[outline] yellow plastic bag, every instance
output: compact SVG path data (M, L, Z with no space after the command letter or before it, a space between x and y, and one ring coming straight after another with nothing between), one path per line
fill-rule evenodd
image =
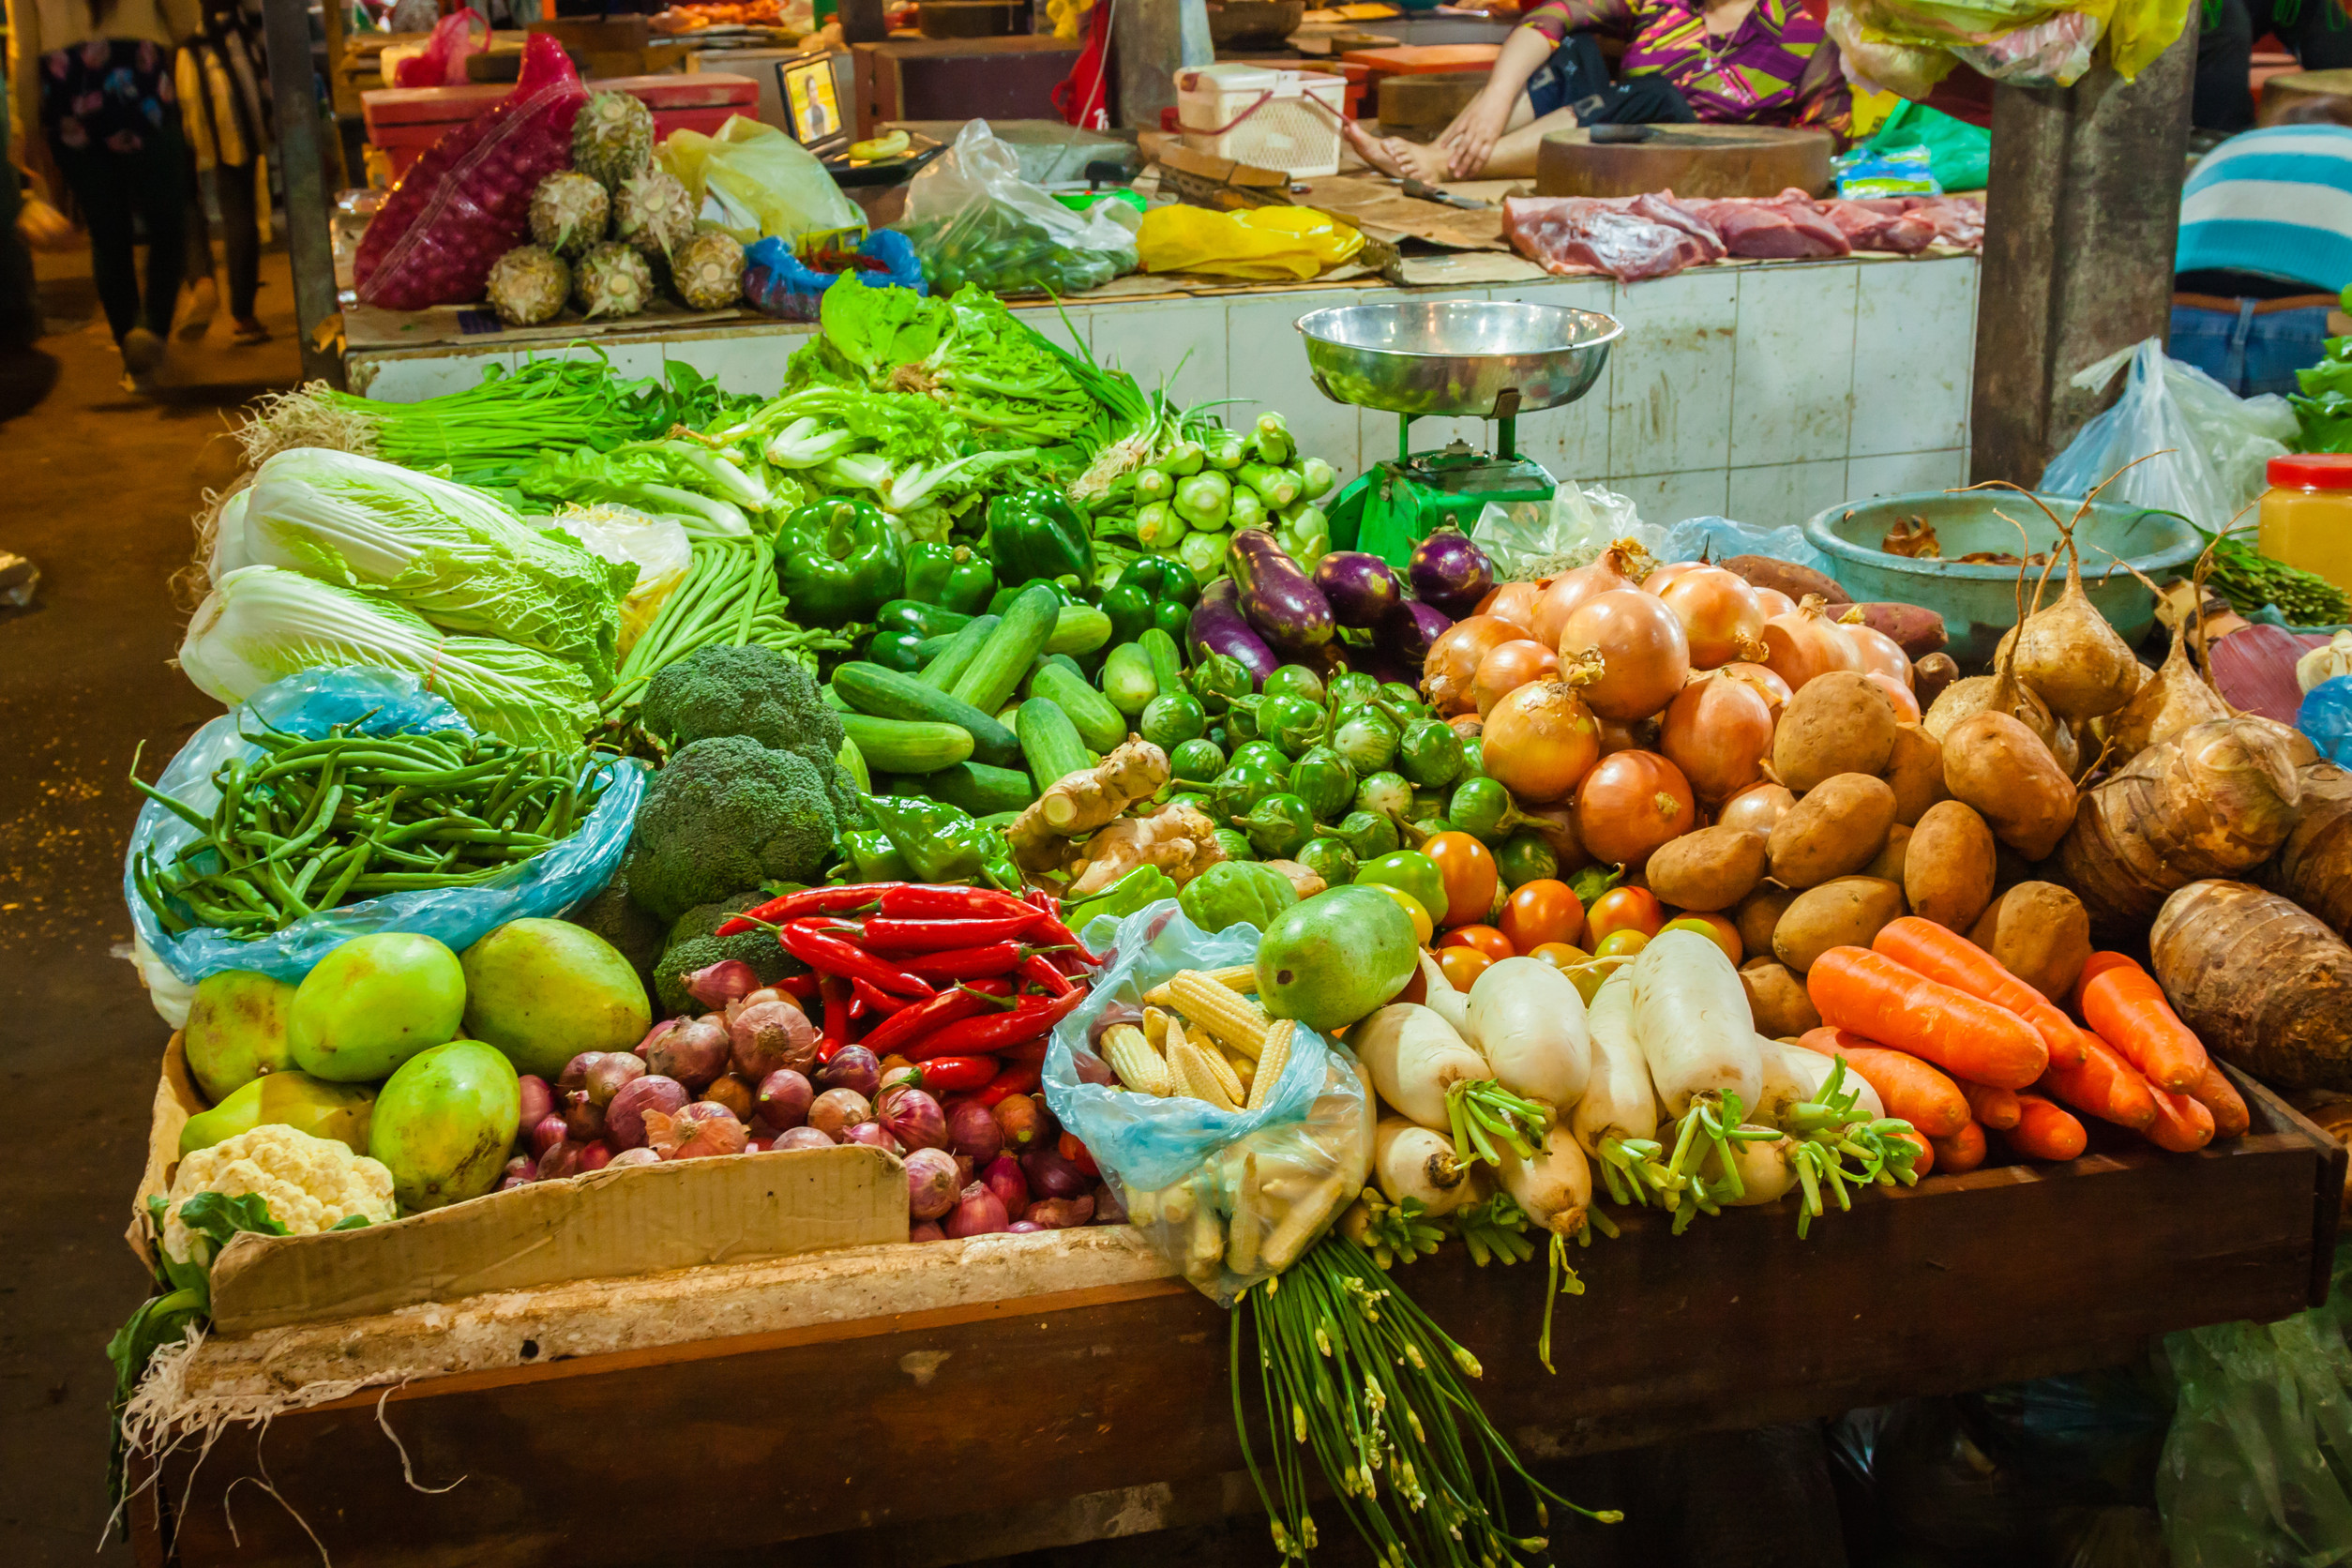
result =
M2188 0L2117 0L2107 35L2111 62L2118 75L2129 83L2176 40L2184 28L2189 12Z
M842 192L816 158L775 127L739 116L730 116L714 136L681 128L662 143L660 158L671 173L685 185L701 223L726 231L746 246L771 234L792 245L806 235L843 234L862 237L867 226L861 209Z
M1352 259L1364 247L1364 235L1326 213L1304 207L1272 205L1222 214L1184 204L1155 208L1144 215L1136 243L1142 269L1149 273L1193 272L1255 280L1306 279Z

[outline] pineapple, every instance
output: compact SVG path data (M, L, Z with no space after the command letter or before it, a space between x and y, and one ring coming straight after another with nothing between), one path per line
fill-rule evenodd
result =
M628 244L650 260L668 257L693 234L694 219L686 188L674 176L656 166L624 182L612 199L613 238Z
M497 259L488 276L485 296L499 318L510 326L528 326L550 321L561 312L572 285L572 271L553 249L538 245L524 245L508 249Z
M611 201L603 186L592 177L567 170L548 176L535 190L529 208L530 232L536 243L563 257L576 257L605 236Z
M580 110L574 124L572 159L575 169L598 180L608 191L617 191L623 182L641 173L649 162L654 141L654 126L650 111L634 95L608 89L591 94Z
M690 308L700 310L722 309L736 303L741 295L746 253L740 242L725 232L714 230L695 234L671 252L672 281L680 299Z
M618 241L602 241L591 247L573 270L574 299L586 318L633 315L642 310L650 301L654 288L651 269L646 260L635 250Z

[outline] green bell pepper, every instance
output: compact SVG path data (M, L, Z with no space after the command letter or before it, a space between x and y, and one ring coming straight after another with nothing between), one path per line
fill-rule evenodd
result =
M913 632L922 639L952 635L970 623L972 616L911 598L894 598L882 606L873 618L878 630L905 630Z
M904 554L893 527L880 508L867 502L834 497L800 506L788 515L779 533L776 551L780 582L792 620L805 625L835 626L871 619L904 583Z
M1146 866L1129 871L1096 895L1063 908L1063 921L1074 932L1080 932L1095 918L1106 915L1123 920L1153 903L1181 897L1177 886L1161 867Z
M1020 874L1011 860L1008 842L1003 834L984 826L960 808L945 803L913 797L868 795L863 798L869 816L904 859L916 880L928 882L985 882L1005 891L1016 891L1022 885Z
M984 611L998 584L989 562L966 546L919 541L909 550L903 592L906 598L973 617Z
M1112 624L1110 641L1114 644L1131 642L1154 625L1154 603L1145 589L1129 581L1134 573L1133 568L1115 584L1103 592L1100 606Z
M1259 863L1229 861L1216 863L1188 882L1178 896L1179 908L1195 926L1207 932L1219 932L1245 923L1263 932L1274 919L1298 901L1294 886L1279 872Z
M1433 922L1442 923L1449 908L1442 873L1434 860L1418 851L1400 850L1373 858L1360 865L1354 882L1393 885L1412 896L1428 912Z
M1157 603L1153 610L1153 625L1167 633L1182 646L1188 632L1192 608L1172 600Z
M835 874L835 880L864 883L879 882L900 882L912 880L912 872L890 837L880 831L859 830L841 835L844 859Z
M886 669L904 673L919 673L927 661L921 651L925 640L914 631L884 626L869 640L865 654L867 659Z
M1200 585L1196 575L1181 561L1162 556L1147 556L1133 562L1121 576L1119 581L1122 586L1131 585L1139 589L1152 600L1172 602L1189 610L1199 599Z
M986 550L1000 583L1009 584L1075 576L1081 590L1093 587L1096 563L1089 523L1058 490L1039 486L992 497L986 507Z

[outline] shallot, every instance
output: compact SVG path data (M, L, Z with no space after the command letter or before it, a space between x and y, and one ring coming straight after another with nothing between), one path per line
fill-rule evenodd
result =
M1018 1217L1024 1214L1033 1197L1026 1177L1018 1159L1008 1154L990 1161L981 1169L978 1179L995 1194L1002 1207L1010 1216Z
M530 1134L531 1150L535 1158L544 1156L547 1151L567 1136L566 1121L563 1114L551 1111L531 1123Z
M817 1095L808 1108L806 1119L807 1124L837 1139L852 1125L872 1120L873 1115L871 1104L865 1095L848 1089L834 1089Z
M606 1107L607 1138L623 1150L639 1146L648 1141L645 1118L648 1113L674 1114L693 1098L683 1084L666 1076L649 1074L626 1084Z
M769 1140L770 1152L792 1151L834 1147L837 1141L820 1130L802 1125L780 1133Z
M1012 1223L1004 1205L987 1184L975 1182L964 1189L954 1210L943 1222L942 1230L947 1237L956 1239L1003 1232Z
M602 1138L606 1131L606 1116L604 1108L592 1099L584 1089L568 1092L563 1119L568 1137L578 1141L586 1142Z
M879 1062L874 1053L863 1046L850 1045L839 1049L830 1061L818 1067L813 1076L814 1082L825 1089L848 1089L871 1098L882 1087Z
M808 1079L798 1071L780 1068L761 1080L755 1098L755 1111L768 1126L778 1131L789 1131L805 1123L815 1093Z
M571 1058L555 1081L553 1087L562 1095L583 1089L588 1072L608 1053L598 1051L580 1052Z
M876 1103L877 1117L897 1139L910 1148L944 1148L949 1141L945 1115L936 1097L922 1090L899 1087L882 1096Z
M555 1110L555 1099L552 1086L543 1078L534 1075L522 1075L518 1081L519 1106L518 1126L527 1129L534 1128L544 1118Z
M579 1165L579 1172L584 1174L608 1168L614 1156L610 1145L601 1139L586 1143L581 1151Z
M544 1181L564 1179L578 1173L583 1144L566 1138L551 1145L540 1155L536 1166L535 1180Z
M582 1088L587 1097L599 1107L607 1107L624 1086L645 1074L648 1069L643 1059L629 1051L606 1052L588 1071Z
M979 1162L992 1161L1003 1149L1003 1132L989 1108L980 1105L976 1100L967 1099L956 1105L947 1119L948 1146L957 1153Z
M536 1160L531 1156L517 1154L507 1162L502 1172L502 1186L512 1184L526 1184L535 1179Z
M756 1082L780 1068L806 1071L816 1059L819 1033L804 1012L791 1001L779 998L742 1009L725 1021L733 1066L745 1078Z
M1079 1168L1054 1149L1048 1147L1030 1150L1020 1156L1020 1166L1032 1193L1047 1199L1066 1199L1086 1192L1091 1181Z
M953 1158L936 1149L919 1149L907 1155L905 1163L910 1215L918 1220L935 1220L956 1207L963 1185L957 1181L957 1171Z
M619 1168L660 1164L660 1156L648 1147L640 1146L622 1151L612 1155L605 1168Z
M945 1239L944 1232L935 1221L926 1220L910 1225L909 1243L920 1243L932 1242Z
M844 1130L841 1141L846 1144L856 1144L880 1149L892 1153L904 1153L905 1148L882 1123L869 1121L857 1123Z
M1043 1230L1083 1227L1092 1219L1096 1205L1091 1194L1081 1193L1076 1196L1045 1200L1032 1205L1022 1222Z
M720 1008L760 988L759 976L746 962L732 958L720 960L692 972L684 979L684 988L689 996L707 1008Z
M677 1026L640 1048L651 1074L668 1077L698 1092L725 1071L732 1050L729 1031L714 1017L679 1021Z
M747 1144L747 1130L725 1107L708 1102L696 1102L681 1108L673 1116L648 1110L644 1117L647 1142L665 1161L741 1153Z
M739 1120L748 1122L753 1114L756 1103L754 1092L750 1084L735 1075L728 1074L720 1077L704 1090L701 1097L703 1101L723 1106Z

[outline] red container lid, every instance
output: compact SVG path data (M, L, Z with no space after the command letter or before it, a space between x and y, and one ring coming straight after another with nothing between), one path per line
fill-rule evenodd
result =
M2352 454L2285 454L2268 460L2266 479L2273 486L2331 490L2352 490Z

